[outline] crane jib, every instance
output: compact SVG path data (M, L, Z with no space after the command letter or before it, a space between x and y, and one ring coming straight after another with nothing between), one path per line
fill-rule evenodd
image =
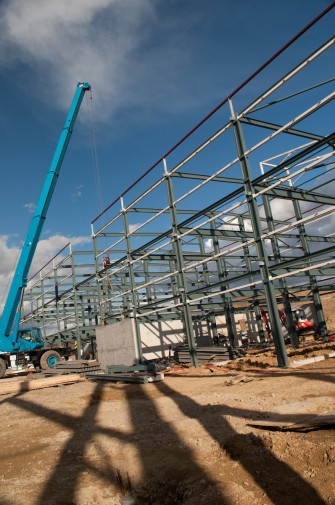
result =
M71 137L72 132L85 92L91 89L90 83L82 82L77 84L76 90L50 166L32 219L22 248L20 256L7 297L2 316L0 320L0 352L10 352L14 350L31 350L42 346L43 344L39 340L32 342L24 341L19 338L19 333L20 307L24 289L27 283L28 274L41 233L47 212L55 187L64 156Z

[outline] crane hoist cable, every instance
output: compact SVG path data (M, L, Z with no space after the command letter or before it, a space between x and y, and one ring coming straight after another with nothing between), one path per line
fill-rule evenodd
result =
M101 187L101 179L100 174L98 157L97 150L95 128L95 124L93 108L93 97L92 90L90 90L89 100L87 101L88 109L89 120L91 128L91 143L92 161L93 167L97 201L99 206L100 210L104 207L103 203L103 199Z
M90 90L90 96L88 110L91 128L92 161L94 169L94 177L96 189L97 200L100 208L101 213L104 207L101 180L98 157L97 150L95 130L95 125L93 109L93 99L92 90ZM114 297L114 290L113 285L111 281L109 273L110 263L109 255L106 255L103 259L103 266L105 270L106 276L105 304L105 314L107 314L107 298L108 290L110 290ZM124 317L121 304L116 300L116 302L121 319L124 319ZM104 241L105 239L104 249L107 249L107 239L105 236Z

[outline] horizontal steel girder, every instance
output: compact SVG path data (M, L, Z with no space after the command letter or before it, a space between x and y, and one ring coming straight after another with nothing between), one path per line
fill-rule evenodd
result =
M267 188L267 184L263 183L253 184L254 189L258 192L266 189L266 193L266 195L271 197L278 198L293 200L298 200L311 202L319 204L335 206L335 198L330 196L313 192L309 190L305 191L299 189L280 186L280 187L265 189Z
M240 122L254 126L272 130L277 131L281 129L283 125L280 125L249 117L245 116L240 118ZM325 136L322 136L308 132L307 132L293 128L289 128L284 131L284 133L295 135L299 136L313 140L323 140Z

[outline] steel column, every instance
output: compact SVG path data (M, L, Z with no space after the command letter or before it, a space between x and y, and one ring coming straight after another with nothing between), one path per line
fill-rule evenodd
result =
M177 282L180 299L182 306L183 319L190 355L192 365L196 367L198 364L194 334L191 310L187 302L187 285L183 270L184 268L184 261L181 241L178 237L179 233L178 226L178 219L177 210L174 204L174 196L172 178L169 174L165 162L164 164L164 174L166 183L173 235L173 242L172 244L175 256L176 266L178 271L177 276Z
M129 232L129 225L127 211L123 206L123 202L121 199L121 204L125 236L126 246L126 251L128 262L129 280L130 280L132 303L132 312L134 321L136 342L139 360L139 363L142 363L143 359L143 354L142 347L140 326L137 317L137 309L138 305L137 300L136 284L135 282L134 271L132 263L132 250Z
M244 188L255 238L256 247L258 255L258 261L265 292L274 341L278 363L279 367L284 367L288 365L288 361L286 351L275 295L274 287L269 278L269 262L262 238L262 232L257 203L253 196L253 190L251 172L248 159L245 155L246 149L242 128L240 122L232 118L232 123L234 131L237 150L240 162L241 170L244 181Z

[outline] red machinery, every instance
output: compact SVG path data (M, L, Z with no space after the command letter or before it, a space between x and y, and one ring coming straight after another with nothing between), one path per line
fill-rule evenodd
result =
M316 328L314 322L307 319L305 312L303 308L299 308L294 310L294 321L295 329L298 335L301 335L307 332L316 332ZM267 310L261 309L261 315L264 327L269 336L270 336L272 332L269 319ZM284 312L278 309L279 316L282 324L288 330L287 320L286 322L286 316Z

